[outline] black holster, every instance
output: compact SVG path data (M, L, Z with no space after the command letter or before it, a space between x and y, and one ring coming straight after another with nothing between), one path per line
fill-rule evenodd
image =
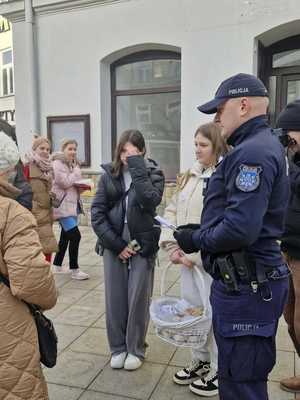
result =
M220 256L215 259L215 264L218 268L222 279L228 291L239 291L238 285L238 281L235 269L231 259L230 255L223 255L225 256Z
M229 292L230 291L239 291L239 283L247 284L251 282L255 275L255 267L251 263L246 261L245 255L243 251L238 251L240 252L235 252L224 255L219 256L215 258L215 262L214 269L218 268L221 277Z

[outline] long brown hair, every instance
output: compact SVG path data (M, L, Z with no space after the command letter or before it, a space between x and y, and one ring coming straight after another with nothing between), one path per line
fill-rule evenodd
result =
M121 154L126 143L130 143L136 147L137 147L139 151L143 153L144 156L146 152L146 147L144 138L142 134L139 130L130 129L125 131L121 134L121 135L116 148L113 161L112 164L112 171L113 175L118 176L121 172L122 169Z
M201 125L201 126L198 127L194 136L195 138L200 134L207 139L212 143L212 147L213 155L215 159L216 163L218 161L219 157L227 153L228 151L228 147L221 135L221 130L220 126L216 123L212 122Z
M229 150L228 146L225 142L221 135L221 129L218 124L213 122L207 123L199 126L195 133L194 138L195 138L200 134L207 139L212 143L212 150L215 161L216 164L219 158L219 157L225 155ZM189 170L182 174L177 177L176 188L176 192L180 192L185 186L189 180L192 175L191 171Z

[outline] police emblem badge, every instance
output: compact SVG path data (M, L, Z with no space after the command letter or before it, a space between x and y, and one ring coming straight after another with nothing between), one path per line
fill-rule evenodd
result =
M244 192L249 192L253 191L259 187L260 181L260 174L262 171L262 167L258 166L250 166L243 164L239 166L240 170L240 171L236 179L236 185L238 189Z

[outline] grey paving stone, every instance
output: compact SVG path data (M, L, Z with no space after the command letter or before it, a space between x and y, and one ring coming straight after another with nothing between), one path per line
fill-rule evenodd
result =
M87 329L86 327L74 326L63 324L55 323L55 329L57 334L58 340L58 350L61 351L65 349L68 346L76 339Z
M268 382L268 391L270 400L291 400L295 399L295 394L291 393L281 390L278 382Z
M80 288L78 288L78 281L77 284L77 288L68 289L65 285L63 288L59 289L58 302L59 303L69 304L73 304L78 300L90 292L87 290L83 290Z
M106 329L106 317L105 313L91 326L98 328Z
M165 371L155 390L151 396L149 400L196 400L198 397L190 391L188 386L183 386L177 385L173 383L172 378L178 369L174 367L168 367ZM210 399L215 400L219 399L218 395L213 397L210 397Z
M97 391L130 397L143 400L148 399L152 392L154 390L164 371L165 367L162 365L145 362L142 367L135 371L113 370L108 364L104 369L97 377L89 388L89 389Z
M106 330L99 328L89 328L77 339L72 344L69 349L73 351L95 354L104 355L110 356L110 352L106 334Z
M105 285L104 281L98 285L95 289L103 292L104 294L105 290Z
M54 274L55 281L56 285L57 288L61 288L67 283L70 281L71 281L71 277L70 273L66 274Z
M297 353L294 354L295 360L295 375L300 375L300 359L297 354Z
M92 250L93 251L88 251L86 255L79 255L79 262L80 268L83 268L85 266L97 265L100 264L99 260L99 256Z
M80 286L78 286L78 281L74 280L72 280L64 285L64 289L71 289L89 290L97 289L97 288L99 285L99 279L97 276L97 279L91 279L80 281Z
M294 349L294 346L290 337L288 333L287 326L286 324L279 324L278 327L278 329L276 337L276 344L277 350L292 351L293 353Z
M85 392L80 398L80 400L128 400L128 397L124 397L108 394L91 391L85 391Z
M103 313L105 310L105 300L104 293L100 291L96 290L92 290L83 297L77 302L77 305L82 306L88 307L92 307L96 308Z
M59 385L53 384L48 384L49 399L52 400L78 400L80 396L83 392L81 389L74 388L66 386Z
M280 351L280 349L277 353L277 361L275 366L270 375L270 380L275 381L279 381L283 378L288 378L286 377L294 376L295 367L294 366L294 353L292 352Z
M54 308L45 312L46 316L51 319L55 319L57 316L70 307L70 304L58 303L57 303Z
M99 307L87 307L76 305L70 307L56 318L55 321L59 323L63 323L71 325L86 326L88 327L94 323L104 313L101 311L99 311Z
M71 352L67 350L58 356L58 362L55 368L51 369L44 369L44 372L47 382L80 388L86 388L100 372L108 361L108 358L102 356L84 353Z
M147 342L149 346L147 349L146 357L147 361L160 363L165 364L169 362L176 350L176 347L161 340L156 336L154 335L148 335L146 339L146 343Z
M191 352L190 348L181 347L183 348L178 348L172 358L169 364L173 366L181 367L185 367L186 366L190 363L191 359Z

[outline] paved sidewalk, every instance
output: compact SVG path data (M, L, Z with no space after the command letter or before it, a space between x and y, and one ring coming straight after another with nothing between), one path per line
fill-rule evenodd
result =
M179 386L172 383L172 376L177 369L186 365L189 360L189 349L178 349L171 345L164 343L155 336L152 325L150 327L147 339L149 345L146 361L139 370L132 372L111 369L109 363L110 356L106 337L105 322L104 282L102 259L94 253L95 237L90 227L81 227L82 238L80 250L80 265L82 270L90 274L90 279L86 281L72 281L69 275L56 275L56 280L59 291L59 298L56 307L47 313L53 320L59 337L59 354L57 367L50 369L44 368L51 400L124 400L128 399L149 400L186 400L200 398L189 392L188 388ZM280 390L278 382L282 377L288 377L300 372L300 363L289 338L284 321L280 321L277 343L278 353L277 364L272 373L269 385L270 400L286 400L295 399L295 395ZM168 272L167 283L168 293L177 295L179 291L179 268L175 266ZM159 281L161 274L161 269L156 269L154 296L159 294ZM160 264L164 265L164 260L160 257ZM214 396L213 400L219 399Z

